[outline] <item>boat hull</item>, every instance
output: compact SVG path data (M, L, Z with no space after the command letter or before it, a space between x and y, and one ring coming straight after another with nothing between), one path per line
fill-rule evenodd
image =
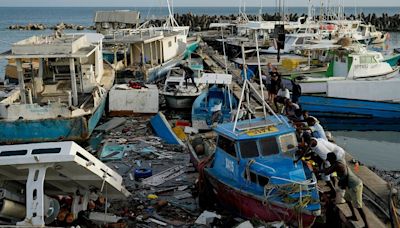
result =
M193 103L196 98L196 96L178 96L168 95L164 95L168 107L178 109L188 109L192 107Z
M160 112L157 115L153 116L150 120L151 125L157 136L161 138L169 144L182 145L184 145L182 141L177 137L171 128L171 127L164 115Z
M251 219L255 218L260 219L264 221L270 222L275 221L284 221L289 222L293 224L299 224L300 219L303 223L303 227L310 227L314 223L316 216L308 214L303 213L299 213L292 209L283 207L260 200L250 194L235 189L229 186L218 180L213 176L211 175L205 170L206 177L213 189L216 196L215 198L225 207L230 210L235 210L233 211L242 217L247 219Z
M58 141L62 140L71 141L82 141L88 139L96 126L105 110L106 96L104 96L100 104L92 115L81 116L70 118L56 118L52 119L30 120L4 121L0 121L0 144L28 143L33 142Z
M399 131L400 129L396 126L400 119L400 103L360 100L354 99L336 98L320 96L301 96L299 102L303 109L309 111L311 115L318 117L323 124L330 130L351 130L355 129L362 130L392 130Z

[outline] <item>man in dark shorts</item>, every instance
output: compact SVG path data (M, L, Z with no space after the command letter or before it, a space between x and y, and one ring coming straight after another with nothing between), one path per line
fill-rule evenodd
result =
M274 102L277 95L278 91L281 86L280 87L281 81L281 77L279 73L278 72L276 67L275 66L270 74L271 78L271 82L270 87L271 85L269 92L269 100L272 104Z
M319 171L327 175L331 174L336 171L339 180L338 182L339 188L346 189L345 198L347 203L352 213L352 220L357 220L355 214L354 207L357 209L362 218L366 228L369 227L367 219L364 211L362 207L363 205L362 196L363 188L363 184L360 178L357 177L346 164L343 160L337 158L335 153L331 152L327 154L327 160L332 165L326 169Z
M196 92L199 92L199 90L194 80L194 71L189 67L187 62L185 61L184 63L180 65L180 68L184 70L185 74L184 80L185 78L186 89L188 86L188 79L192 79L191 80L193 84L196 88Z

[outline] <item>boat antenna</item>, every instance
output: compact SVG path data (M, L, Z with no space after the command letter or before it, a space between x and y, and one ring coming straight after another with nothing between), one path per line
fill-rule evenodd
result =
M225 73L228 74L228 69L227 60L226 51L225 44L224 35L224 31L223 31L225 26L223 25L221 25L221 34L222 42L224 59L225 69Z

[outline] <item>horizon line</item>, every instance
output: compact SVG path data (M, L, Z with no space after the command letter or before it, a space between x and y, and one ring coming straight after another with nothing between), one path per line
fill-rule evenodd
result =
M21 7L28 8L37 8L39 7L44 8L48 8L55 7L53 8L73 7L77 7L75 8L84 7L90 8L107 7L111 8L120 7L163 7L167 8L167 6L161 5L163 6L157 5L159 6L138 6L124 5L110 6L112 5L94 6L85 5L79 6L75 5L71 6L64 5L48 6L30 6L10 5L1 5L0 3L0 7L8 7L23 8ZM192 7L201 8L219 7L222 8L239 8L239 6L238 6L212 5L214 6L174 6L174 8ZM375 7L373 8L379 7L377 8L395 7L400 8L400 5L396 6L375 6L367 5L363 6L357 5L359 6L343 6L347 8L349 7L351 8L358 7L356 8L363 7ZM296 5L292 6L285 6L285 8L302 7L308 8L307 7L309 6L305 5ZM254 8L259 8L261 7L258 5L249 5L245 7L247 8L249 7ZM278 7L276 6L264 6L260 8L276 8ZM322 7L320 6L312 6L315 7Z

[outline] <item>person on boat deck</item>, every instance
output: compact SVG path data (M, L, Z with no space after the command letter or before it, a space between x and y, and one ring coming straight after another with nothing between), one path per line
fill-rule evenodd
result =
M184 63L180 65L181 66L179 67L183 69L185 73L185 78L184 76L186 88L188 87L188 80L191 79L192 83L196 88L196 92L199 92L199 90L194 80L194 71L188 66L188 62L186 60Z
M212 112L212 119L211 117L212 123L219 122L220 118L221 120L222 114L221 110L222 108L222 101L218 101L211 109L210 111Z
M322 126L319 122L315 117L310 116L305 119L309 128L312 131L312 135L316 138L320 138L324 139L328 141L328 139L324 130Z
M245 77L245 68L246 70L246 78L247 80L251 80L255 75L253 71L249 68L247 66L243 67L243 65L239 65L239 69L241 70L241 77L244 83Z
M262 78L263 82L266 87L266 89L268 92L269 93L271 86L271 73L273 69L273 65L269 62L267 64L267 71L262 71Z
M340 188L345 189L345 193L344 197L352 213L351 219L357 221L355 212L354 207L357 209L363 220L365 227L369 227L368 221L367 221L365 213L363 209L363 202L362 198L363 186L362 180L354 174L351 170L346 164L345 160L338 159L335 153L332 152L327 154L327 159L329 163L330 161L331 166L327 168L320 171L326 175L329 175L336 171L339 180L338 184Z
M292 102L297 103L298 103L298 101L300 97L302 92L301 90L301 86L299 84L296 79L292 79L294 80L291 80L292 88Z
M274 102L274 101L276 97L281 84L281 76L278 71L276 67L275 66L270 74L271 78L271 87L269 93L269 100L271 103Z
M289 99L290 101L290 94L289 90L282 85L280 88L274 101L274 104L278 111L281 113L283 112L283 107L281 111L278 110L278 103L281 104L285 105L285 101Z

